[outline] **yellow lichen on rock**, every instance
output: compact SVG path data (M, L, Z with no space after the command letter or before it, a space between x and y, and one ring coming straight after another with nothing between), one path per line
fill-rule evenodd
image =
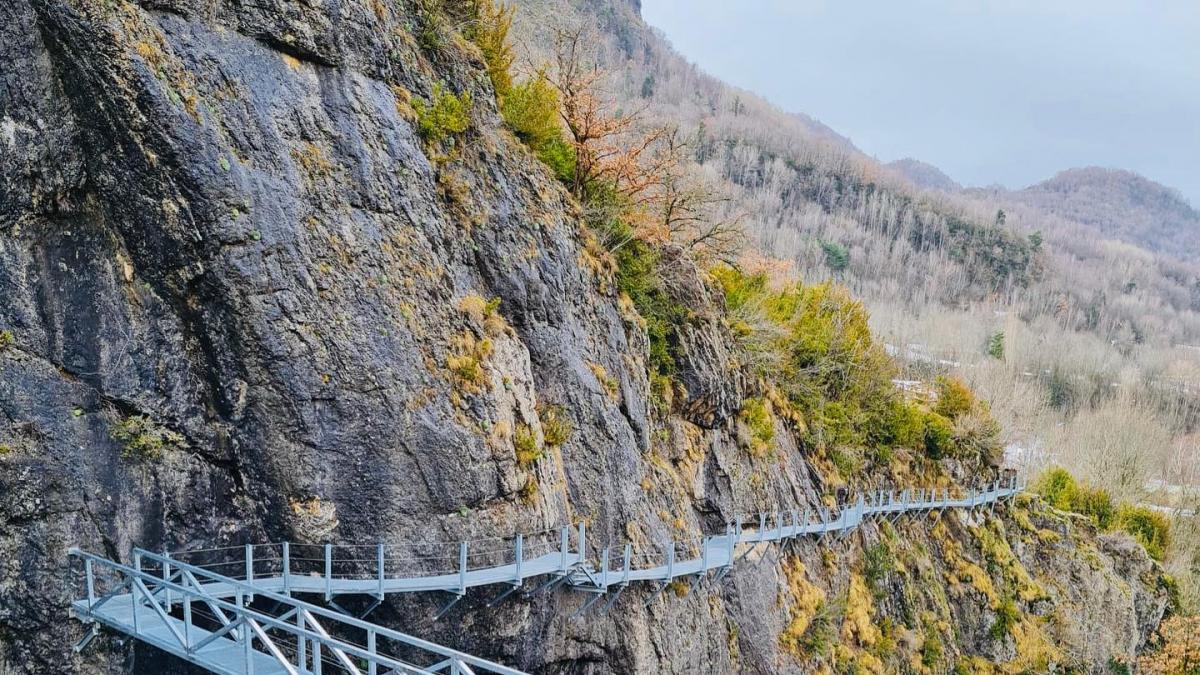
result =
M787 651L797 655L804 655L803 640L826 597L824 590L808 581L805 566L798 556L790 556L784 559L783 570L787 584L787 591L791 601L788 612L789 616L788 624L780 636L780 644Z
M1016 658L1000 667L1006 673L1051 672L1052 665L1060 663L1064 656L1045 634L1035 617L1026 617L1011 628L1016 648Z
M873 621L874 605L871 593L861 575L855 572L851 575L846 604L846 609L841 634L843 642L852 642L864 647L870 647L876 644L880 637L880 631Z
M988 526L971 528L971 532L979 542L983 553L990 563L1001 570L1007 580L1016 590L1017 595L1023 602L1029 602L1046 597L1046 592L1031 576L1026 568L1014 555L1008 542L1002 522L994 519Z
M610 376L604 366L598 363L592 362L588 364L589 368L597 380L602 386L610 399L615 400L619 392L619 382L614 378Z
M459 301L458 309L469 318L473 325L489 336L499 336L505 334L509 329L508 324L498 310L500 302L499 298L495 298L490 301L486 300L480 295L471 293L465 296Z
M483 364L493 351L493 345L490 339L478 339L469 331L464 331L452 339L452 353L447 357L446 365L453 375L457 389L464 392L474 394L481 392L487 380Z
M942 553L948 568L945 577L951 590L957 593L965 593L965 586L969 586L987 598L990 607L994 609L1000 605L1001 599L989 575L977 564L964 557L961 543L950 534L944 522L939 524L930 532L942 545Z

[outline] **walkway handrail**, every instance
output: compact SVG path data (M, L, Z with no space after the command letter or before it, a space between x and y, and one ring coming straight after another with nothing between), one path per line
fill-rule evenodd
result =
M181 562L173 558L139 548L134 551L143 558L184 570L196 575L240 589L246 593L267 598L280 603L305 610L316 616L321 616L346 625L424 650L502 675L525 675L523 672L462 652L366 621L282 594L263 589L257 585L215 573L197 566Z
M325 646L334 654L340 652L363 659L371 673L376 673L380 667L418 674L435 673L448 667L454 672L462 672L464 664L502 675L527 675L521 671L455 650L283 595L264 590L260 587L141 549L135 549L135 556L169 566L178 573L183 572L237 589L237 598L256 596L268 598L299 613L306 613L311 617L319 616L366 631L368 638L368 648L332 637L325 631L306 628L304 621L293 623L207 593L203 589L177 583L152 574L79 549L72 549L69 554L85 561L89 596L85 607L89 612L98 607L104 599L96 600L91 590L94 586L93 566L97 565L141 582L151 604L162 609L152 597L159 589L166 589L180 595L184 602L198 601L231 614L237 619L228 625L247 625L275 657L293 672L295 667L282 658L263 631L255 629L255 624L284 632ZM377 652L376 643L379 637L406 644L436 655L441 659L435 666L417 666ZM184 642L181 646L190 652L199 647ZM133 597L136 608L141 602L135 590ZM185 612L185 620L190 621L190 606ZM145 585L152 586L157 591L149 592ZM355 668L352 672L362 673Z
M403 574L387 571L384 546L379 545L370 577L334 573L332 553L332 545L324 544L324 570L318 575L326 601L345 593L368 593L381 600L387 593L432 590L443 590L462 597L469 587L499 583L517 584L529 577L551 574L573 586L580 571L586 571L587 585L607 588L597 580L609 578L609 573L618 573L622 582L650 571L666 580L676 576L677 567L693 568L676 551L682 542L686 551L691 544L707 570L730 566L724 554L709 561L705 553L716 539L722 552L735 546L761 544L804 536L842 533L859 527L869 517L881 515L893 520L907 513L960 508L973 509L1016 494L1023 488L1020 480L1014 476L994 482L981 489L971 488L957 498L951 498L951 488L876 491L870 500L865 494L838 506L836 517L826 507L806 512L802 521L796 511L757 514L745 519L755 524L756 529L743 528L741 516L726 526L726 533L666 543L655 553L639 553L631 557L651 562L647 565L631 564L629 547L620 569L611 569L603 562L611 547L602 547L594 557L602 562L599 570L592 569L596 560L588 558L584 526L559 528L559 543L541 557L553 560L553 569L530 569L533 558L529 557L519 534L500 563L470 566L467 555L471 542L459 542L458 566L452 572ZM283 582L273 588L289 593L304 576L291 569L288 553L290 543L265 544L283 551L280 577L249 580L253 569L248 550L244 563L249 573L242 586L261 590L265 581ZM502 569L506 577L503 582L476 574ZM146 557L162 558L172 565L183 564L178 558L146 552ZM402 582L428 580L432 585L397 585L390 582ZM568 534L576 534L575 546L569 546ZM237 560L221 564L238 565L244 561ZM784 514L790 514L792 524L788 524ZM369 592L364 583L372 579ZM314 592L313 584L305 589ZM192 564L191 569L204 569Z
M604 595L609 596L605 611L632 582L651 583L662 593L674 579L690 579L693 586L709 579L719 580L760 545L810 536L844 535L873 518L894 521L906 514L958 508L975 510L1015 496L1024 488L1021 480L1014 476L952 496L950 488L877 490L839 505L835 515L827 508L784 511L747 518L758 530L743 529L741 515L725 526L724 533L668 543L655 555L640 553L637 557L649 566L631 565L632 545L626 542L619 568L610 567L610 546L599 550L600 569L589 559L585 526L560 528L557 545L541 555L528 557L523 536L517 534L511 563L469 568L470 542L459 542L458 568L449 574L419 575L387 574L385 548L378 543L375 558L377 577L334 576L331 544L322 545L324 575L296 574L288 543L264 545L281 547L282 574L255 570L254 546L243 545L244 559L216 563L246 571L243 580L164 554L135 547L133 567L73 548L70 556L84 560L87 596L72 605L82 619L108 625L195 662L225 673L210 657L213 643L224 638L220 651L235 647L242 650L243 672L251 675L257 659L260 666L282 667L289 675L307 675L308 647L313 658L313 675L319 675L322 650L334 658L338 669L352 675L474 673L476 669L501 675L525 675L520 671L351 616L333 602L335 595L373 595L377 607L389 592L445 591L454 597L434 618L440 617L473 587L504 583L512 587L488 604L494 604L522 587L527 579L547 577L534 592L567 586L596 594L576 612L582 612ZM417 650L436 665L418 666L379 652L380 638ZM120 582L97 600L95 570L97 566L117 574ZM366 634L366 647L330 635L322 621ZM297 599L293 593L323 594L331 609ZM191 622L194 602L212 612L203 626ZM159 620L168 631L147 632L138 615L149 611L149 621ZM264 612L249 606L255 599L267 599L274 608ZM293 636L278 645L270 630ZM152 572L142 568L143 559L159 566ZM571 529L577 530L576 551L570 545ZM171 613L181 604L183 621ZM191 634L203 636L197 644Z

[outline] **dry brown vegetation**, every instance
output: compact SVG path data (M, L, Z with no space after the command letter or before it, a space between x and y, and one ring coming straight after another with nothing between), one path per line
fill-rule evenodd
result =
M872 312L872 326L904 364L907 378L956 373L979 391L1001 423L1010 458L1032 474L1058 463L1129 502L1156 502L1186 510L1198 497L1189 486L1198 484L1200 405L1196 387L1200 368L1200 267L1099 236L1096 229L1007 194L980 190L950 193L924 190L857 151L849 142L806 116L787 114L759 98L709 77L670 49L621 3L576 4L578 15L556 14L561 25L599 27L590 35L592 54L609 76L593 80L614 110L636 111L639 125L669 127L686 152L670 169L702 184L700 202L715 221L740 223L750 246L766 256L766 268L784 269L810 283L832 278L847 286ZM530 23L544 0L522 0L513 26L526 60L533 64L550 58L538 47L555 43L538 35L551 28ZM1165 561L1182 582L1200 573L1196 541L1180 536ZM666 206L664 224L673 222L674 207Z

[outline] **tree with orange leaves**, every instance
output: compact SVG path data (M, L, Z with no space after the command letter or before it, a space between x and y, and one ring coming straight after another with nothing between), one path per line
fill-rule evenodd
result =
M575 154L575 169L570 185L572 193L585 205L594 204L598 195L611 190L629 206L641 206L649 190L660 181L652 149L665 133L664 128L638 129L641 111L623 115L611 112L609 103L599 94L606 73L595 64L593 42L583 26L569 28L559 27L554 30L554 62L545 75L558 94L560 114Z
M1156 651L1141 657L1138 662L1141 669L1148 673L1167 675L1200 675L1200 616L1174 616L1163 622L1159 629L1160 648Z

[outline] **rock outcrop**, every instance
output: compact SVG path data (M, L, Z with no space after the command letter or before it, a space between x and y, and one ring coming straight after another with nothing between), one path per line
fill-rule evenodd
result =
M83 629L66 617L74 582L65 555L71 545L124 557L133 545L174 550L269 540L387 542L401 546L535 530L583 520L597 542L645 544L715 530L736 513L817 504L826 488L792 433L781 430L773 457L756 459L739 446L735 417L747 388L717 302L686 261L674 292L697 313L681 340L681 392L670 410L654 406L646 373L647 338L635 312L614 291L611 264L585 231L567 194L500 123L478 52L453 34L423 40L411 3L203 0L18 0L0 5L0 326L12 338L0 340L0 674L186 672L177 662L111 635L81 656L70 650ZM891 528L820 547L810 542L741 567L728 584L648 599L632 591L606 615L571 618L582 598L563 592L486 608L476 595L435 627L428 616L438 598L394 598L373 618L441 642L539 672L804 672L816 662L864 658L901 663L851 619L833 631L853 654L811 652L786 637L816 593L863 609L862 553ZM948 669L961 656L1024 659L1012 637L987 638L997 601L955 570L947 546L1002 588L1013 564L1046 593L1017 597L1023 621L1061 621L1105 636L1074 658L1091 665L1133 652L1161 615L1165 601L1143 552L1083 533L1011 543L1012 560L987 569L979 531L1010 541L1014 521L964 522L951 518L901 525L916 572L877 577L879 617L891 617L895 654L919 653L899 638L940 645L930 671ZM440 86L473 95L471 128L453 143L430 145L418 135L413 106ZM561 445L544 444L546 411L554 408L572 431ZM531 434L546 454L532 463L517 457L517 433Z

